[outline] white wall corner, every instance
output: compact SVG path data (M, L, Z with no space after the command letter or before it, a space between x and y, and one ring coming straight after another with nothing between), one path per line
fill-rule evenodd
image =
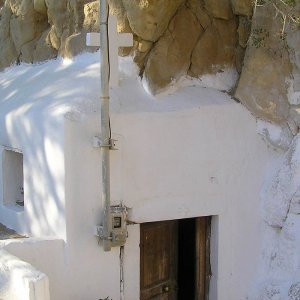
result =
M50 300L49 283L48 277L43 273L37 270L30 264L21 260L15 256L6 251L2 249L0 252L0 300Z

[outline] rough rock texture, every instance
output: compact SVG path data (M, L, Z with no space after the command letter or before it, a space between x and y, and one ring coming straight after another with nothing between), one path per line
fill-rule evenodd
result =
M182 76L188 74L195 77L200 77L208 72L213 73L222 72L227 68L241 69L245 47L249 34L250 23L249 18L252 14L252 5L246 0L114 0L109 0L110 13L118 17L118 32L130 32L134 34L134 47L120 49L119 55L133 55L135 61L140 68L141 75L148 84L150 90L154 95ZM0 29L0 69L8 66L13 63L25 62L30 63L54 58L58 55L72 57L84 51L95 51L97 48L89 49L85 46L85 37L87 32L98 31L99 25L98 17L99 13L98 1L86 0L6 0L1 12Z
M8 66L13 63L24 62L30 63L54 58L59 54L63 55L70 52L70 40L73 35L81 32L85 18L84 13L84 5L92 1L84 0L7 0L3 3L0 3L1 10L0 29L0 69ZM86 48L85 45L81 51L71 50L72 53L77 54ZM74 48L78 48L77 44L73 41Z
M185 0L150 0L146 1L136 0L123 0L123 3L126 10L129 23L134 33L142 39L155 42L166 30L171 19L175 14L177 9Z
M291 65L288 51L284 41L282 41L278 35L281 29L281 22L275 17L276 13L274 6L267 5L258 9L256 19L253 25L253 32L251 43L247 50L244 66L236 93L236 97L240 99L245 105L259 117L275 122L282 123L288 119L289 111L289 106L287 96L288 85L286 81L291 75L292 66Z
M300 299L299 269L300 259L300 239L299 235L300 221L300 133L293 140L289 148L277 162L277 167L273 171L273 175L266 180L261 196L264 205L263 210L263 217L266 223L264 242L264 249L262 253L262 265L264 274L264 278L259 285L259 295L254 299L284 299L291 300Z
M253 7L253 1L251 0L239 1L241 0L231 0L232 8L234 14L237 15L248 16L248 17L252 15Z
M172 20L168 28L165 33L155 45L149 56L145 69L144 76L148 84L148 88L151 93L157 92L161 88L166 86L186 73L190 65L190 57L192 52L199 37L203 32L203 30L197 19L190 9L183 6ZM189 31L189 35L185 34Z
M232 8L231 5L230 0L204 0L206 10L211 13L214 18L218 18L228 20L232 18L233 16Z
M234 92L234 96L252 111L254 115L268 121L289 127L294 136L299 132L300 122L300 30L294 28L287 22L285 39L281 39L279 34L282 30L281 15L272 4L265 4L256 8L255 16L253 16L253 0L109 0L110 12L118 18L118 32L131 32L134 36L134 48L120 48L119 55L131 55L140 69L140 75L151 93L156 94L162 91L186 74L201 79L207 74L226 74L227 70L241 75L238 82L233 82L228 90ZM84 51L94 51L98 48L88 48L85 44L86 33L98 31L99 25L99 2L90 0L0 0L0 70L14 63L32 63L54 58L58 56L72 57ZM293 12L295 18L300 15L300 3L296 2ZM279 9L287 8L278 0Z
M297 209L295 209L295 204L298 209L300 189L300 135L298 135L293 141L289 149L283 157L283 159L274 175L272 180L266 183L262 193L262 197L264 202L264 219L270 226L275 227L282 228L287 218L288 213L290 213L291 209L297 213Z
M220 19L213 19L211 24L205 31L199 40L193 52L191 62L190 75L197 77L207 73L215 73L227 67L235 67L235 58L236 46L238 41L237 24L235 17L229 21Z

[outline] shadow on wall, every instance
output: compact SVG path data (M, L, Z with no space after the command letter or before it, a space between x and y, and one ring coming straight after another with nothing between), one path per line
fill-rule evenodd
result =
M87 107L94 109L93 99L97 99L97 92L93 70L88 69L83 80L79 74L84 69L84 65L64 65L61 60L45 64L34 66L24 66L8 69L0 75L0 83L1 87L0 96L0 145L21 150L24 157L24 188L25 222L28 226L25 230L32 236L49 236L65 238L65 180L64 157L64 115L69 112L79 112ZM84 81L90 81L90 89L86 88ZM87 106L82 99L91 99Z

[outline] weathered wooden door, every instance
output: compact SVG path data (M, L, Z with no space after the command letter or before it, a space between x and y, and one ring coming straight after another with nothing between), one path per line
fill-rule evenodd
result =
M141 224L140 245L140 261L141 265L140 278L140 300L177 300L177 248L177 233L178 221L169 221Z
M195 220L195 236L196 264L195 300L203 300L208 299L209 282L211 274L210 265L210 229L211 217L202 217Z

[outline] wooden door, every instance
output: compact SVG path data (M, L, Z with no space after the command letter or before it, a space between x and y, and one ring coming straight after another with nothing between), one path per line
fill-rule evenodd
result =
M175 221L169 221L141 224L140 243L140 261L141 265L140 274L140 300L177 300L177 234L178 221L174 220Z
M208 299L209 282L211 277L210 262L210 229L211 217L201 217L196 219L195 226L195 235L196 265L195 300L204 300Z

